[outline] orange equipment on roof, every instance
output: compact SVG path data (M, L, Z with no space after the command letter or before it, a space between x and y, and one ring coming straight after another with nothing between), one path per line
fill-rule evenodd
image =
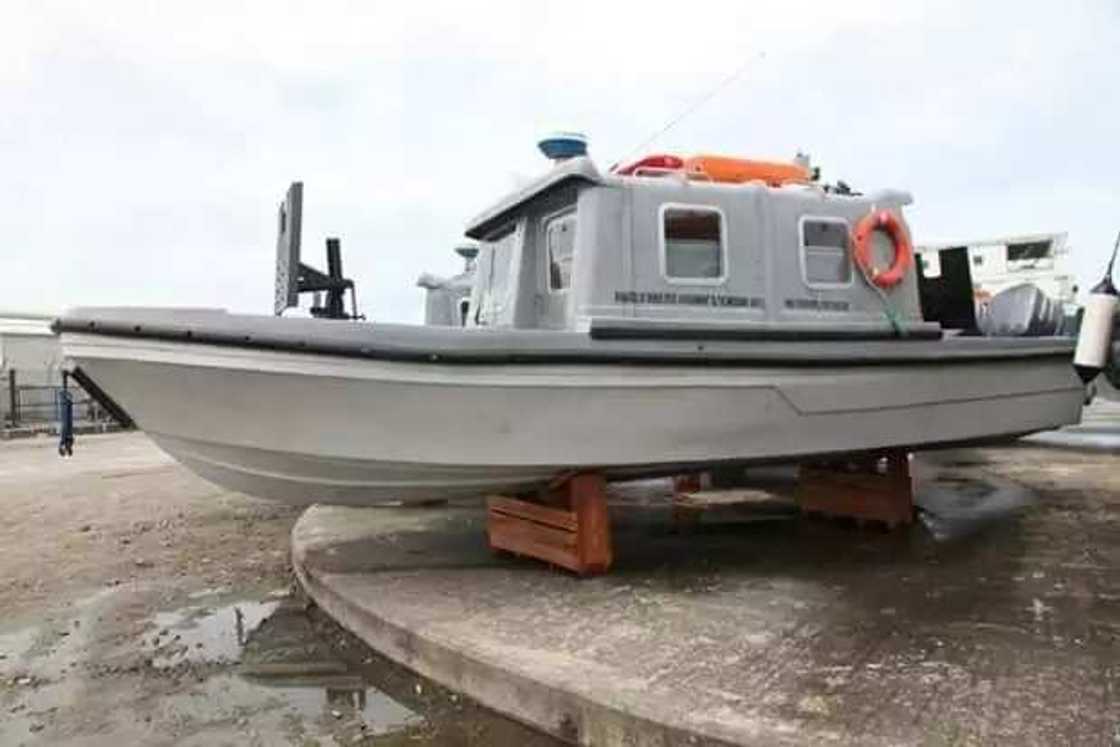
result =
M684 165L684 160L678 156L669 154L654 154L625 165L618 164L611 168L611 172L623 175L634 175L643 172L663 173L682 169Z
M780 186L784 184L802 184L811 182L811 174L807 167L797 163L785 162L752 160L713 155L696 155L684 160L684 170L692 178L708 178L716 182L742 183L753 181L762 181L771 186Z

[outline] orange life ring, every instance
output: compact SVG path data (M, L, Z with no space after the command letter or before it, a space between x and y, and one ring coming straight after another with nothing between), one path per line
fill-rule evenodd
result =
M908 235L901 222L891 211L880 210L869 213L858 222L853 233L853 259L876 286L886 289L893 287L902 281L914 260L913 248ZM874 267L872 257L872 234L878 230L883 230L891 237L894 250L894 258L890 267L884 270Z

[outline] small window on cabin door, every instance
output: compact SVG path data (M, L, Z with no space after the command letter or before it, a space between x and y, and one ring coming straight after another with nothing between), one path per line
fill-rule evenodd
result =
M545 237L548 261L548 283L550 291L564 291L570 287L576 225L576 212L568 212L548 219L545 225Z
M852 266L849 248L849 225L845 220L837 218L806 218L801 219L801 244L803 280L810 287L822 287L845 286L852 282Z
M664 275L671 280L710 282L720 282L725 273L725 232L722 212L716 209L699 206L665 205L661 212L661 232Z

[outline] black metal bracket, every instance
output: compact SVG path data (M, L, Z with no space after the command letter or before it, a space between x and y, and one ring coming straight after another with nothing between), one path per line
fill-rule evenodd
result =
M89 395L96 402L117 421L122 428L128 429L133 428L135 424L130 415L89 377L79 366L69 372L69 377L74 379Z
M326 292L326 306L313 305L310 310L313 317L333 319L359 319L364 317L358 316L355 285L353 280L343 277L340 242L339 238L327 238L326 242L327 270L325 274L317 269L301 262L298 269L298 293L313 293ZM347 289L351 295L351 313L346 312L344 299Z

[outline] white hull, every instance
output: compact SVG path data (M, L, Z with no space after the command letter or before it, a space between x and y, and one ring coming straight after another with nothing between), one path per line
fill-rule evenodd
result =
M1084 393L1068 361L1060 357L922 366L838 366L810 368L536 364L460 365L376 360L64 332L63 343L67 356L115 399L164 450L214 483L258 496L298 504L318 502L358 505L467 495L538 486L564 469L595 467L614 477L650 474L722 462L785 459L898 446L918 448L1043 430L1078 421Z

